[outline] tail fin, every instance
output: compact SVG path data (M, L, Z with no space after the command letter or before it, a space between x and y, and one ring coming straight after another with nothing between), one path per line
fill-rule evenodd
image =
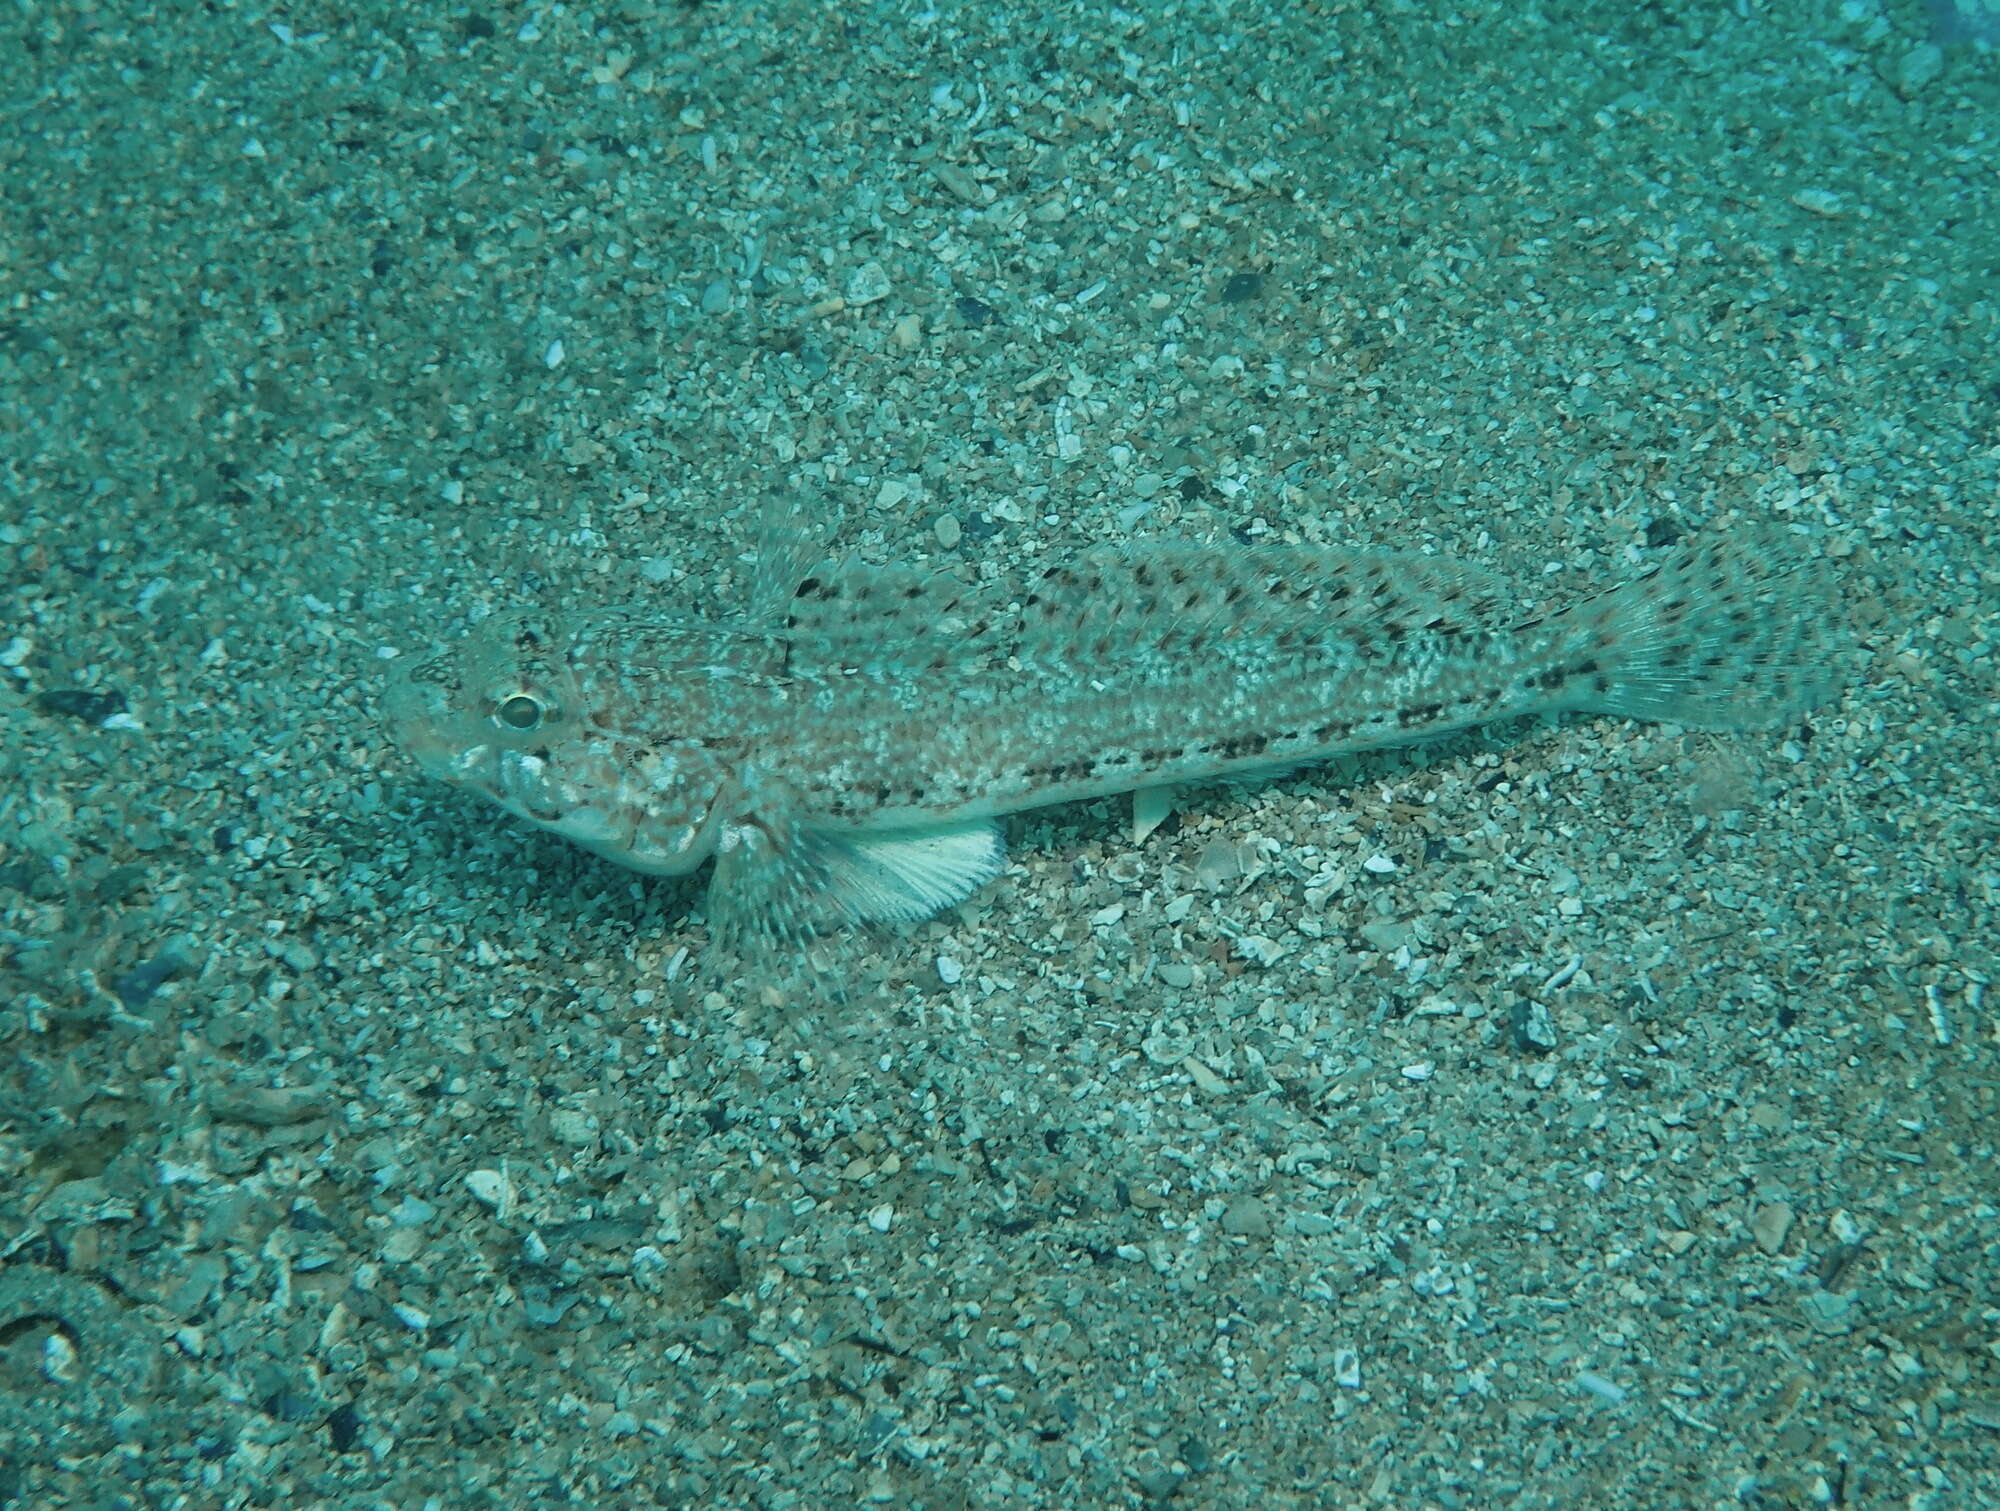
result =
M1568 707L1711 729L1783 726L1826 696L1833 686L1834 589L1824 569L1794 537L1753 526L1689 549L1639 578L1564 611L1551 622L1562 631L1572 668L1588 664L1591 674L1565 678Z

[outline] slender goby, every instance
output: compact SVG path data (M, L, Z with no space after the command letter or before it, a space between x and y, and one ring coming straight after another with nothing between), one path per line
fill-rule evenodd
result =
M388 695L394 733L426 771L620 864L651 874L689 873L713 857L710 922L735 938L783 940L848 923L920 919L965 898L1003 867L997 816L1049 804L1282 768L1525 714L1569 709L1720 729L1782 724L1826 692L1832 595L1807 543L1774 527L1716 524L1706 538L1559 612L1526 616L1511 585L1477 569L1424 556L1314 547L1154 544L1089 553L1023 582L973 589L947 575L856 564L811 565L817 553L769 529L744 615L721 622L645 610L495 618L459 645L405 667Z

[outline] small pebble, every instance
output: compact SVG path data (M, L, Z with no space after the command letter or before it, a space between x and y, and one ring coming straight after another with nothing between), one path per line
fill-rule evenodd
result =
M1909 50L1897 61L1893 85L1901 96L1908 99L1921 91L1941 75L1945 60L1942 48L1935 43L1925 42Z
M1415 937L1414 925L1409 920L1383 919L1374 919L1362 925L1358 931L1361 938L1373 948L1386 955L1409 944Z
M1627 1392L1623 1387L1603 1376L1586 1370L1577 1376L1575 1382L1579 1388L1611 1404L1622 1403L1627 1397Z
M1181 1486L1183 1476L1169 1468L1156 1468L1140 1471L1135 1476L1135 1483L1142 1493L1153 1501L1160 1502L1170 1499Z
M1553 1018L1545 1004L1532 999L1524 998L1517 1000L1509 1010L1509 1026L1515 1048L1523 1053L1546 1054L1554 1051L1559 1045L1559 1035Z
M1268 967L1274 964L1288 952L1288 945L1261 935L1245 934L1236 939L1236 955L1261 967Z
M1228 1091L1228 1082L1211 1068L1195 1057L1189 1056L1183 1060L1183 1066L1199 1089L1207 1095L1222 1095Z
M1208 889L1216 889L1241 876L1242 870L1236 846L1227 839L1217 838L1210 841L1197 856L1194 867L1194 875L1198 884Z
M1800 1307L1810 1325L1822 1333L1846 1333L1852 1326L1853 1302L1849 1296L1837 1292L1813 1291L1801 1299Z
M503 1215L511 1205L512 1195L511 1183L502 1172L490 1169L478 1169L467 1174L464 1183L469 1193L484 1206Z
M848 280L845 292L847 303L852 306L859 306L883 300L891 293L892 287L888 274L878 262L869 261L857 268Z
M393 1225L404 1228L421 1226L431 1221L437 1214L436 1207L420 1198L406 1194L389 1215Z
M1264 1203L1257 1198L1245 1195L1232 1199L1225 1208L1221 1218L1221 1226L1224 1232L1232 1236L1261 1237L1269 1236L1272 1230L1271 1217Z
M1784 1246L1794 1215L1792 1209L1788 1204L1780 1202L1766 1205L1758 1209L1751 1218L1751 1230L1757 1244L1766 1254L1777 1254Z

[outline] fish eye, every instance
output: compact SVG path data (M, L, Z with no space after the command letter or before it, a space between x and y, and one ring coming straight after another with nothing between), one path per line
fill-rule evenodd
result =
M504 728L517 732L529 732L539 727L544 719L547 711L542 701L527 693L516 693L498 702L493 713L494 721Z

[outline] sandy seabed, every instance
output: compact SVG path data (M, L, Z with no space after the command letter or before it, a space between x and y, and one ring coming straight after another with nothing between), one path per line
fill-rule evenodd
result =
M2000 418L1996 57L1920 4L896 6L892 5L17 9L0 143L0 1507L1442 1508L2000 1505L2000 1329L1994 965ZM384 736L378 701L390 665L504 608L645 602L693 616L740 607L764 498L803 485L840 501L857 554L980 577L1120 540L1307 541L1432 550L1505 571L1550 602L1610 585L1672 545L1755 523L1794 534L1842 583L1840 695L1792 731L1719 737L1607 719L1502 729L1198 794L1142 842L1110 801L1011 819L1008 873L945 917L868 946L866 992L828 1008L767 980L704 980L699 887L638 880L422 779Z

